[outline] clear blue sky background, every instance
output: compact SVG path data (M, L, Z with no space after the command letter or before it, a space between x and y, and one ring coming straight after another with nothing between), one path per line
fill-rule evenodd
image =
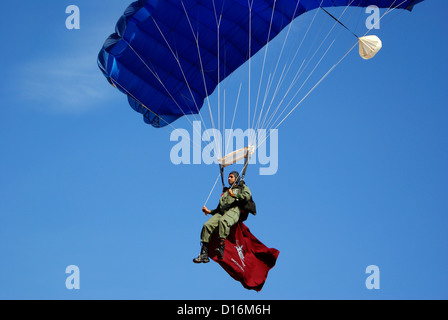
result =
M382 38L384 47L374 60L365 62L353 51L279 129L279 166L276 175L260 176L256 165L249 169L247 180L258 206L259 215L246 221L249 228L266 245L280 250L280 256L261 292L248 291L226 274L218 264L194 265L190 260L199 253L199 233L205 218L200 210L217 176L217 166L195 165L173 165L170 158L172 128L158 130L144 124L140 116L130 109L124 96L108 84L95 64L98 52L129 1L21 1L13 4L1 2L3 33L0 57L2 68L0 103L0 299L448 299L448 105L446 45L448 2L443 0L428 0L416 6L413 12L392 13L375 33ZM81 30L67 30L65 7L77 4L81 11ZM66 290L67 265L77 265L81 272L81 290ZM367 290L365 284L367 265L377 265L380 269L380 290ZM344 30L337 42L344 53L354 42L350 34ZM350 26L364 33L362 11L358 11ZM208 205L213 208L221 191L215 187ZM188 121L180 120L174 126L192 131Z

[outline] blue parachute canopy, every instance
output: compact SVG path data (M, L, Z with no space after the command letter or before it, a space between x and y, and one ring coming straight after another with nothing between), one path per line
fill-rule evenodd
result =
M169 124L184 115L199 113L205 98L212 93L218 84L255 54L297 17L306 12L320 7L344 6L361 7L375 5L381 8L395 8L412 10L413 6L424 0L250 0L139 0L129 6L116 24L116 32L106 40L98 57L98 65L110 83L128 96L129 103L133 109L142 114L145 122L156 127L162 127Z

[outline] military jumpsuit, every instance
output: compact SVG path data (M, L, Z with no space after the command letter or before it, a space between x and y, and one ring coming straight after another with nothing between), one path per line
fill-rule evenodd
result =
M244 203L251 198L251 192L248 186L244 185L232 188L235 197L231 197L227 189L220 198L218 207L210 212L213 215L203 226L201 234L201 243L209 243L211 234L218 228L218 234L220 239L226 239L230 232L230 228L237 223L240 217L240 209L238 205L240 203Z

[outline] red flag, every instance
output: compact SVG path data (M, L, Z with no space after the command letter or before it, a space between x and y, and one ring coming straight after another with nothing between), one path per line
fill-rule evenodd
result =
M259 241L240 220L236 225L232 226L230 233L225 242L225 250L223 260L218 260L215 250L218 244L218 240L217 233L214 233L209 244L209 254L210 258L219 263L235 280L240 281L245 288L260 291L265 283L269 270L274 267L279 253L278 249L269 248Z

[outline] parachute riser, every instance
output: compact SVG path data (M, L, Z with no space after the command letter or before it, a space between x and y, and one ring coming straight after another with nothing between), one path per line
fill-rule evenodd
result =
M222 183L223 191L224 192L226 188L224 180L223 172L224 174L224 169L221 164L219 164L221 179Z

